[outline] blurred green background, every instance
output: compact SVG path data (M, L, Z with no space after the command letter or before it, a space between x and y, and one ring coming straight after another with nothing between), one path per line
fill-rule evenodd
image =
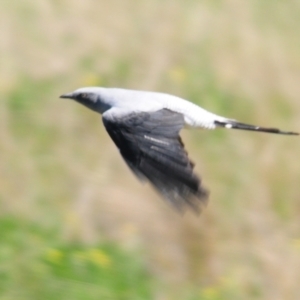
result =
M36 1L32 0L2 0L0 14L0 98L0 299L189 299L209 300L258 299L300 299L300 171L299 164L300 142L299 138L227 130L182 132L186 146L199 174L211 192L209 204L199 218L189 213L181 217L162 201L150 187L141 185L129 171L103 128L98 115L75 103L58 99L59 95L83 86L119 87L166 92L188 99L215 113L249 123L300 131L300 2L296 0L276 1L272 0L127 0L123 1L63 0Z

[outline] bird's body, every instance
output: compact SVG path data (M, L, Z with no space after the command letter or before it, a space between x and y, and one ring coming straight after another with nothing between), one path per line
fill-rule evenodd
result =
M184 127L211 129L221 127L290 135L298 135L298 133L284 131L274 128L265 128L242 123L211 113L188 101L172 95L160 93L112 88L89 87L79 89L71 93L63 95L60 98L70 98L101 114L106 129L118 148L125 161L138 178L144 181L148 181L161 193L164 198L181 210L187 206L198 212L206 201L208 194L201 184L201 180L193 172L194 164L189 160L178 132Z
M102 106L100 110L103 115L110 116L116 116L120 117L133 112L137 113L140 112L154 112L164 108L181 114L184 116L185 126L202 128L213 129L216 127L214 121L219 121L223 122L229 120L222 117L211 113L205 110L191 102L169 94L154 92L131 90L116 88L108 88L94 87L92 88L84 88L80 89L80 93L87 93L92 91L97 94L102 95Z

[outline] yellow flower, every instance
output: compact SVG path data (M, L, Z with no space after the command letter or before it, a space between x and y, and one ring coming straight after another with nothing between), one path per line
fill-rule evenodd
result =
M103 251L99 249L90 249L87 254L90 261L95 264L101 267L107 267L111 265L111 260L109 256Z
M101 84L101 78L95 74L88 74L84 76L83 80L84 86L97 86Z
M184 69L182 68L177 67L175 68L174 68L169 71L169 75L172 81L176 82L177 83L182 83L186 78L186 73Z
M219 293L217 288L212 287L208 287L206 288L202 291L201 296L206 300L211 300L218 299Z
M202 295L203 299L208 300L215 300L219 299L220 295L219 291L217 287L209 287L205 288L201 293L201 297Z
M47 253L46 254L46 258L49 262L57 264L60 264L62 260L64 255L60 250L56 249L48 249Z

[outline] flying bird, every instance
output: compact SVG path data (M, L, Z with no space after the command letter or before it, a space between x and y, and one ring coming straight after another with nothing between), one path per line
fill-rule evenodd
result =
M209 112L191 102L175 96L162 93L114 88L92 87L79 88L73 92L61 95L60 98L72 99L94 111L102 115L102 121L108 133L118 148L124 160L136 176L142 181L147 181L169 202L181 212L188 208L198 213L206 203L208 198L208 191L202 186L200 178L193 171L194 165L189 158L179 134L180 130L185 127L194 128L212 129L219 128L237 129L287 135L299 135L299 133L272 128L260 127L238 122Z

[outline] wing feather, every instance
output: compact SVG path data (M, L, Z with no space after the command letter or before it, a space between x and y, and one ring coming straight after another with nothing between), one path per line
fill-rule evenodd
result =
M192 208L195 212L200 212L201 208L206 202L208 193L201 185L201 181L197 175L193 172L194 165L189 159L179 134L184 125L184 120L181 114L164 109L154 112L142 112L129 114L121 118L103 117L103 122L110 136L119 149L122 156L128 165L139 179L149 181L162 196L181 211L187 207Z

